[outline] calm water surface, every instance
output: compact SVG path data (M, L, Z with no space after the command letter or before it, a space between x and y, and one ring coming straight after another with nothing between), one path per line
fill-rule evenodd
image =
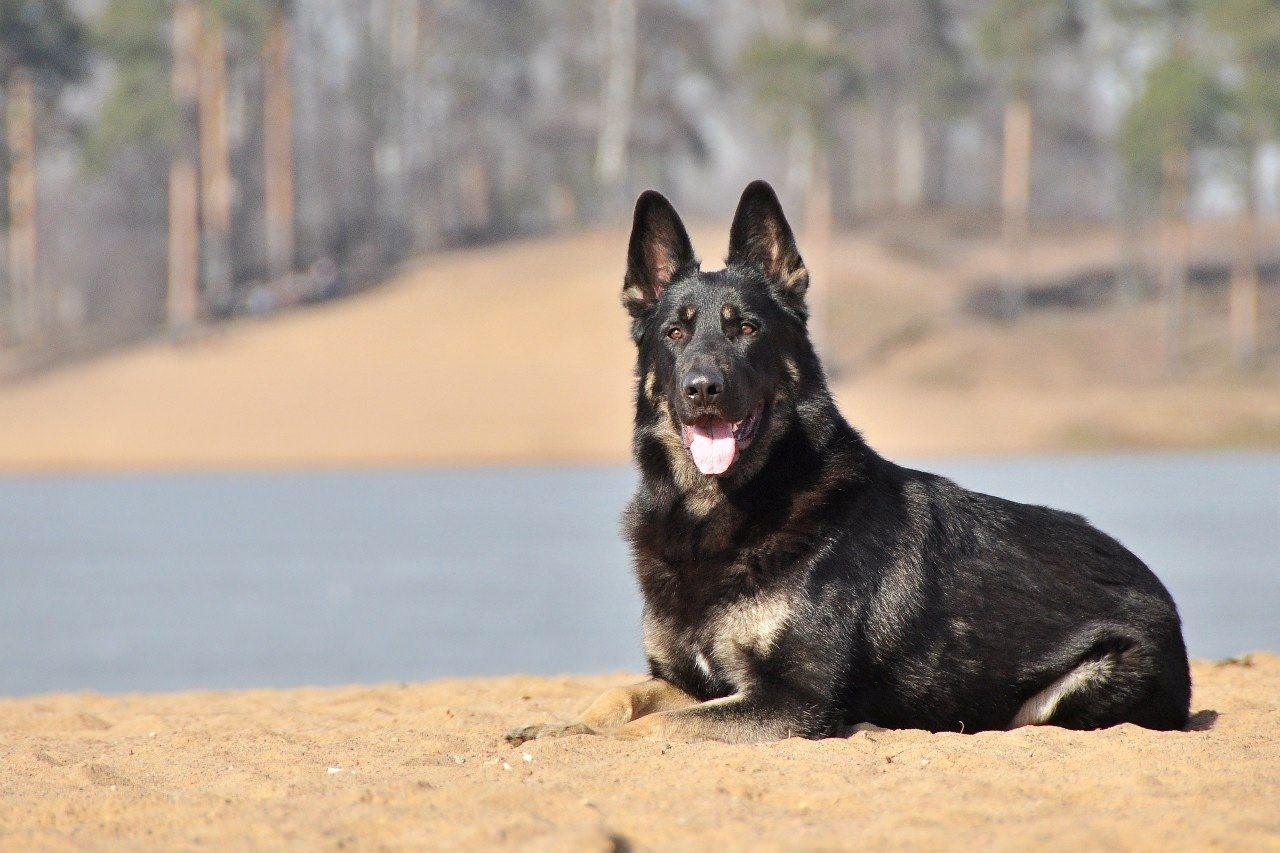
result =
M640 666L638 603L617 521L634 481L626 468L510 470L0 477L0 695L89 688L108 691L369 682L517 672L581 672ZM1213 657L1280 647L1280 453L947 460L922 464L983 492L1080 511L1143 557L1165 581L1179 602L1192 654Z

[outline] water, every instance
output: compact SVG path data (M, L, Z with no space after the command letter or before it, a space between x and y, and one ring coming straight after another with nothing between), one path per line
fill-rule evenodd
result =
M513 470L4 477L0 485L0 695L90 688L108 691L392 681L517 672L585 672L640 666L638 602L617 522L634 480L626 468ZM932 461L926 465L981 491L1080 511L1137 552L1159 573L1179 601L1192 654L1217 657L1280 645L1280 453L1204 456L1134 456Z

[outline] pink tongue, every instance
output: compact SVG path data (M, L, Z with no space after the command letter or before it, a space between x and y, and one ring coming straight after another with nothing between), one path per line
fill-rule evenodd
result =
M727 421L716 420L707 425L688 426L689 448L695 464L704 475L720 475L728 469L736 456L736 442L733 436L731 424Z

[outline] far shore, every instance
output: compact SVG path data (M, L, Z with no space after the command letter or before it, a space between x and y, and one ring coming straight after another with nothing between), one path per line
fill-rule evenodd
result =
M447 253L420 260L385 285L338 302L210 328L185 343L156 339L96 359L0 384L0 471L159 470L575 463L625 463L629 454L633 353L618 295L626 233L616 228ZM1280 448L1280 378L1267 371L1232 379L1206 368L1172 381L1161 377L1159 361L1160 316L1156 303L1113 306L1104 310L1039 312L1007 325L963 316L960 307L971 284L998 268L1001 255L980 244L932 262L891 250L872 234L842 234L826 262L833 283L824 321L833 388L847 417L878 450L892 456L1224 448ZM1085 233L1034 246L1030 256L1039 275L1064 276L1084 263L1105 263L1115 255L1114 235ZM1196 347L1212 354L1221 343L1221 306L1202 306ZM702 256L714 260L725 239L719 224L694 230ZM584 405L579 389L593 389Z

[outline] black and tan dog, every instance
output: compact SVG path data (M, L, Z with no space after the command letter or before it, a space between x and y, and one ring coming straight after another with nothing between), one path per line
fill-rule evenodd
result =
M1040 723L1088 730L1128 722L1156 729L1178 729L1187 724L1191 683L1179 618L1169 593L1140 559L1078 516L967 491L945 478L897 466L872 451L835 407L806 331L808 275L776 196L765 182L745 190L733 222L726 270L702 273L682 222L665 197L648 191L637 201L623 294L638 351L634 452L642 480L624 518L644 599L644 639L651 679L601 696L574 724L531 726L508 735L510 741L579 732L737 741L832 736L859 724L971 732Z

